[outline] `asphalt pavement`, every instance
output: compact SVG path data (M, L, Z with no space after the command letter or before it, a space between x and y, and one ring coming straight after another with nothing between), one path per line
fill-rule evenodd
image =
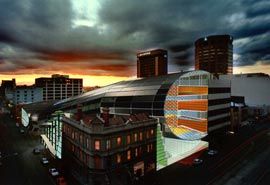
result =
M43 154L34 155L32 151L36 146L40 145L39 138L36 136L30 136L25 128L25 133L21 133L19 128L16 125L13 119L11 119L9 114L0 114L0 150L1 154L0 163L0 184L3 185L54 185L53 179L49 175L47 167L42 166L40 160Z

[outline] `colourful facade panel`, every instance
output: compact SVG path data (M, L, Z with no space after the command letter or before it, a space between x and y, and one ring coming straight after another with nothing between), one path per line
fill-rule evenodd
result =
M182 119L178 119L178 125L185 126L202 132L207 132L207 121L206 119L202 120L192 120Z
M208 100L201 99L203 100L199 100L183 101L179 101L178 104L178 110L182 109L187 110L203 111L207 111L208 109Z
M202 86L179 86L178 89L178 95L195 95L202 94L200 95L208 94L208 87Z

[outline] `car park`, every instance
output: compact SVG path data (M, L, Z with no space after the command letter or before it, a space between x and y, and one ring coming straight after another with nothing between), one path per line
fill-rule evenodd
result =
M59 173L56 168L50 168L49 171L50 174L54 177L58 176L59 174Z

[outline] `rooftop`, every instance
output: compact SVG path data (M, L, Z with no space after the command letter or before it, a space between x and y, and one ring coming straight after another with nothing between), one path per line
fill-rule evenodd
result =
M109 119L109 123L110 124L106 125L104 120L101 115L84 115L80 121L78 121L73 117L69 117L71 118L64 116L62 119L63 121L81 130L83 130L91 134L104 134L126 130L132 129L133 128L140 127L148 125L152 125L157 124L156 119L154 118L149 117L148 115L144 113L139 113L141 114L129 115L131 116L119 115L115 115Z

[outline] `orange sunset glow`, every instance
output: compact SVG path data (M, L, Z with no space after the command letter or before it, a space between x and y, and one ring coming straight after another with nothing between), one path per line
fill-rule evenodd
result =
M83 80L83 86L103 86L118 82L119 81L127 80L135 77L126 77L108 76L100 76L82 75L69 75L70 78L82 78ZM30 85L34 84L35 80L35 78L46 77L51 77L51 75L45 74L27 74L23 75L0 75L0 79L3 80L9 80L13 78L15 78L18 85Z

